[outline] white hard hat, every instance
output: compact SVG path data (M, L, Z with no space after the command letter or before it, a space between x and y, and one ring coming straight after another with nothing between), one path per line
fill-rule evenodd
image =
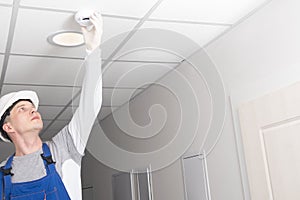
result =
M0 119L5 112L5 111L17 101L23 99L28 99L32 102L36 109L38 109L38 105L39 101L37 94L33 91L23 90L24 91L12 92L10 93L5 95L0 98ZM1 135L0 133L0 137L3 141L7 142L11 142L9 140L4 137L3 138L2 126L1 128L0 126ZM4 124L0 124L0 125L1 126Z

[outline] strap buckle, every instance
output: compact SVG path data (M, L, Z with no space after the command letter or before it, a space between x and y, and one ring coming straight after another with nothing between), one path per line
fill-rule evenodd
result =
M3 168L5 167L3 165L0 169L2 171L4 175L5 176L9 175L13 176L14 174L11 172L12 168L11 167L7 169Z
M55 162L54 162L51 155L46 157L46 156L43 155L45 154L41 154L42 159L46 161L48 165L53 164L57 163Z

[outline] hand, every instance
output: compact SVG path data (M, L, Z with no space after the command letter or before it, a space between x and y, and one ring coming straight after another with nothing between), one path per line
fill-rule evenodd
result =
M91 26L93 26L90 30L89 27L81 27L82 32L84 37L85 43L87 50L92 51L98 47L99 47L100 43L101 43L101 39L103 31L103 22L101 14L99 12L95 12L90 16L90 20L93 25Z

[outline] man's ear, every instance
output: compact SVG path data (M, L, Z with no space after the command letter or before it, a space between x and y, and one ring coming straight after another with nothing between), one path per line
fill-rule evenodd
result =
M9 122L5 122L7 123L4 123L2 127L5 132L7 133L11 132L12 128L11 124Z

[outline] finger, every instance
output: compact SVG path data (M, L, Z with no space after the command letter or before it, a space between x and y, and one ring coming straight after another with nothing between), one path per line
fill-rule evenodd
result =
M88 31L86 27L81 27L81 30L84 36L86 35Z
M90 17L90 22L93 24L91 26L95 27L95 29L97 29L97 25L98 27L96 20L94 18Z
M102 21L102 17L100 13L99 12L95 12L89 17L95 20L96 22L100 24Z
M94 17L91 17L90 20L93 25L97 31L98 30L102 27L101 26L100 24L102 23L96 18Z

